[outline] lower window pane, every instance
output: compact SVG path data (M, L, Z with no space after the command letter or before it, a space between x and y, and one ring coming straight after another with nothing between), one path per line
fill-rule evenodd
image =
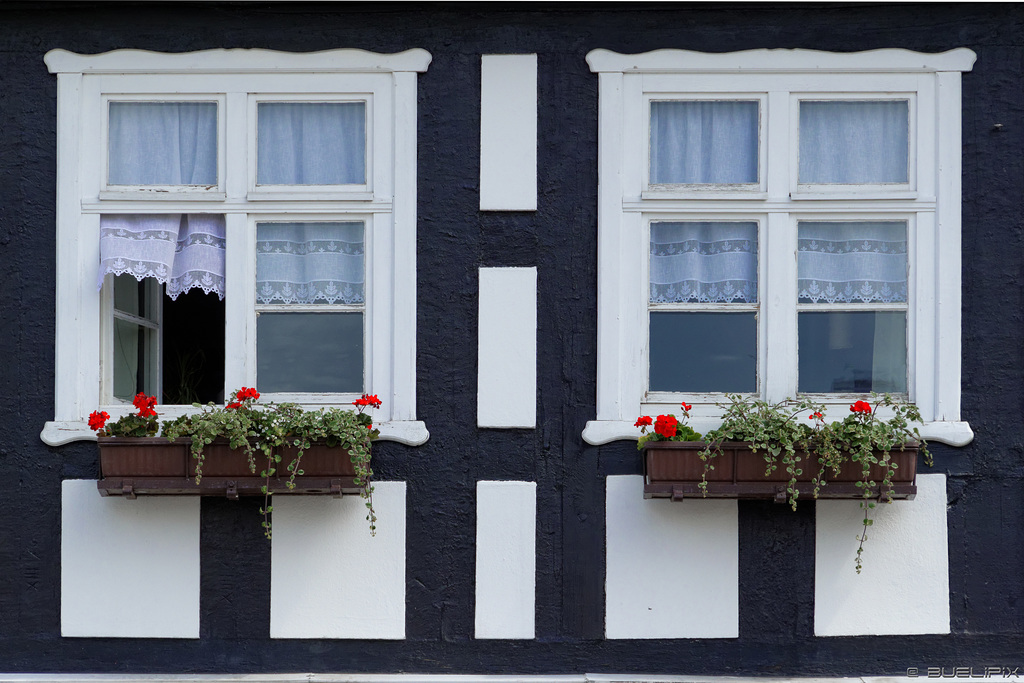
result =
M363 389L363 313L261 313L257 321L257 386L261 392L361 393Z
M701 392L756 392L756 313L652 312L650 316L650 366L649 387L650 391Z
M801 312L798 317L799 339L799 391L803 393L863 393L874 392L905 393L907 389L906 313L901 311L864 311L860 312Z
M144 326L120 319L114 319L113 395L120 400L130 401L140 391L152 396L157 394L155 368L157 350L156 343L156 332Z

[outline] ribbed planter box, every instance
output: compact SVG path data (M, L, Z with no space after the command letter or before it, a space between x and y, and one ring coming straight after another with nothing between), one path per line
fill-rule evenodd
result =
M721 445L722 454L712 459L711 463L715 469L708 472L706 493L699 486L705 466L699 455L706 445L702 442L680 442L661 441L648 443L644 449L645 480L644 498L669 498L676 500L691 498L772 499L783 503L786 499L789 476L781 465L769 475L765 474L767 465L761 452L754 454L746 442L726 442ZM861 499L864 490L856 484L862 479L862 469L857 463L844 463L838 475L827 469L825 475L826 484L818 493L818 499ZM916 476L918 448L916 444L906 446L904 451L890 451L890 458L897 466L892 479L894 499L913 499L917 493ZM812 499L814 486L812 480L820 468L815 458L812 463L807 453L802 453L796 487L802 499ZM880 483L884 476L883 467L872 465L871 480ZM877 484L871 492L877 497L880 492Z
M139 495L188 495L237 497L262 495L262 488L266 483L274 494L336 495L360 493L354 482L355 470L347 450L317 442L306 450L299 467L305 474L295 477L295 489L288 488L286 482L289 477L287 466L295 457L295 447L284 447L278 470L268 481L259 475L267 466L266 458L256 453L256 473L251 472L245 450L231 449L226 440L216 440L204 449L203 475L198 485L195 480L196 461L190 453L191 439L185 438L170 441L161 437L140 438L102 437L97 439L100 458L100 477L98 488L102 496L119 495L133 498Z

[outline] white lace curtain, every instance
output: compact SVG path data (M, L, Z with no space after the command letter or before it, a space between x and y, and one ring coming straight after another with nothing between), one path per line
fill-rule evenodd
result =
M803 183L841 184L870 183L906 183L908 178L908 103L904 100L888 101L840 101L836 102L806 101L800 103L799 180Z
M366 149L365 104L361 102L341 102L337 103L262 103L258 105L257 182L262 185L293 185L297 184L320 185L361 184L365 182L365 153Z
M801 221L798 227L798 289L800 302L821 303L881 302L882 303L907 302L907 228L905 222L813 222Z
M656 303L676 303L691 302L720 303L727 302L748 303L757 302L757 224L752 222L653 222L651 226L650 249L650 301Z
M257 228L256 296L258 302L266 304L277 302L301 304L326 303L360 304L364 302L364 227L362 222L328 223L307 222L303 223L260 223Z
M111 102L109 108L109 161L108 182L113 185L213 185L217 183L217 103L181 102Z
M219 298L224 299L225 261L225 221L222 215L195 214L137 215L102 215L100 225L100 254L99 287L106 274L122 275L127 273L140 281L150 276L166 286L166 294L175 300L179 294L198 287L206 293L216 292Z
M741 184L758 182L758 143L759 103L755 101L673 101L651 103L651 182L677 184Z

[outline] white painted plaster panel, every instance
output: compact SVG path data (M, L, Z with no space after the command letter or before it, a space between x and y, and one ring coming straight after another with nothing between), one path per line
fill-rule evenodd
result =
M816 508L815 634L819 636L944 634L950 633L946 500L945 474L918 474L918 494L914 500L878 505L872 512L873 519L864 548L862 574L855 573L856 537L862 529L862 512L857 501L818 501Z
M677 501L643 498L643 476L607 476L606 505L606 639L668 638L711 638L738 637L738 515L736 501L703 499Z
M477 486L476 590L475 638L531 639L535 637L536 522L536 482L478 481Z
M200 501L198 497L143 497L133 500L120 497L100 497L95 480L66 480L62 482L61 535L61 632L64 637L117 637L198 638L200 615Z
M478 426L502 428L534 428L536 424L537 298L537 268L480 268L479 279L478 379Z
M534 211L537 207L537 54L522 54L518 55L483 55L481 65L480 210L506 210Z
M273 518L270 633L272 638L400 639L405 638L405 606L406 482L378 482L374 484L373 502L377 517L376 536L370 536L364 500L358 496L346 496L341 499L326 497L275 496Z

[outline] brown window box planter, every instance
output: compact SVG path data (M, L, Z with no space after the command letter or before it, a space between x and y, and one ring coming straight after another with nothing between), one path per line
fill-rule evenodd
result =
M243 496L263 496L262 488L267 482L260 474L266 467L266 460L260 454L256 456L257 473L251 472L244 449L231 449L226 440L216 440L204 449L203 475L198 485L195 480L196 461L190 453L191 438L182 438L171 441L161 437L141 438L115 437L101 437L97 439L100 455L100 477L98 488L102 496L177 495L223 496L233 499ZM354 483L355 471L348 451L340 447L330 447L323 443L314 443L303 455L300 465L303 474L295 478L295 488L288 488L286 483L290 475L286 468L295 456L295 448L286 446L276 473L269 480L269 490L276 494L334 495L358 494L361 488Z
M654 441L644 446L644 497L677 499L690 498L772 499L778 502L786 502L789 477L782 465L765 477L766 463L761 452L754 454L746 442L726 442L721 445L722 454L712 460L715 470L708 471L706 493L700 487L705 464L698 456L705 446L703 442ZM892 499L913 499L917 493L916 480L918 446L914 444L890 452L890 457L898 466L893 476ZM821 499L863 499L863 489L855 484L862 479L861 467L855 463L845 463L836 477L829 468L825 475L826 485L821 488L817 497ZM796 486L802 499L812 499L814 490L812 480L819 468L816 459L812 463L805 453L800 464L802 474L798 476ZM870 478L877 483L871 493L876 497L882 493L878 486L884 475L881 467L872 465Z

